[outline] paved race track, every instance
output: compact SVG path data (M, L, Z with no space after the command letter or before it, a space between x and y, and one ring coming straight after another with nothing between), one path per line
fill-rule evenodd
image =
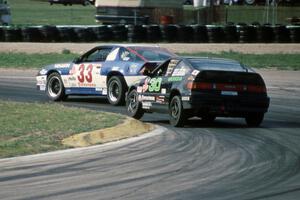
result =
M291 77L277 72L277 78L286 81L280 82L276 81L276 76L271 73L265 71L271 102L270 110L266 116L264 122L260 128L247 128L243 119L230 119L218 118L214 124L210 125L203 124L200 120L193 120L184 128L173 128L168 125L167 116L155 114L145 116L142 120L163 126L167 129L161 134L134 142L129 142L125 144L103 146L90 149L43 156L0 160L0 199L100 199L159 199L163 200L176 199L182 199L209 200L213 199L244 200L265 199L272 200L295 200L300 198L300 92L299 88L300 84L299 72L291 73ZM35 90L33 72L15 72L3 71L0 75L0 99L44 102L48 101L45 95ZM74 98L62 103L69 106L75 106L107 111L125 113L125 107L112 107L102 98Z

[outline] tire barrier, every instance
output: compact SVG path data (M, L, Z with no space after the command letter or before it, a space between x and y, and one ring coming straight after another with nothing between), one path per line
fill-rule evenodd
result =
M127 29L128 31L128 41L131 42L142 42L147 41L147 31L146 27L144 27L141 25L128 25Z
M187 26L181 25L183 26L178 26L177 33L177 41L180 42L190 43L194 41L193 35L194 37L194 31L193 27L189 26Z
M113 35L112 39L113 41L117 41L122 42L127 41L128 29L123 25L113 25L110 27L113 34L111 35Z
M147 42L157 42L162 41L162 33L161 28L157 25L146 25L145 27L147 31Z
M203 25L196 25L192 26L194 30L194 38L193 36L194 42L199 43L207 43L208 41L207 27Z
M0 42L4 42L5 41L5 37L3 28L1 26L0 29Z
M4 33L5 41L8 42L18 42L22 41L22 32L20 28L6 28L5 30L4 28Z
M296 26L292 27L289 29L290 33L291 42L296 43L300 43L300 26Z
M272 26L267 24L263 25L247 25L243 23L238 24L240 25L228 24L224 26L200 25L176 25L172 24L166 25L126 25L90 26L56 26L26 27L21 28L17 27L0 27L0 42L95 42L99 41L104 42L112 41L119 42L164 42L205 43L209 42L214 43L270 43L274 42L279 43L300 43L300 26L286 26L280 25Z
M175 25L163 25L161 26L162 36L162 41L167 42L177 42L177 37L178 27Z
M224 29L222 27L216 26L210 26L209 28L208 26L208 30L207 28L209 42L214 43L220 43L225 42L225 36Z
M273 28L268 24L266 24L262 26L258 26L257 31L257 42L262 43L270 43L274 42L274 33Z
M257 41L257 27L253 26L248 26L242 25L237 27L237 33L239 38L239 42L242 43L252 43Z
M39 42L43 41L43 38L41 33L39 29L35 27L24 27L26 28L22 28L22 33L23 41L26 42Z

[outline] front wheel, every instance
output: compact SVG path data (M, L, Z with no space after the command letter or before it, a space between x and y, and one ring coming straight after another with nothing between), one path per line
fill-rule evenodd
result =
M262 122L264 118L264 113L257 113L253 114L249 114L249 115L245 117L246 122L249 127L259 127Z
M130 91L127 97L126 102L127 112L130 117L132 117L136 119L141 119L144 114L144 109L143 111L141 102L138 101L138 94L136 90L131 90L133 91Z
M51 100L56 101L64 100L66 97L65 93L65 89L61 78L59 73L55 73L57 72L50 74L47 80L46 92L48 96Z
M107 85L108 91L108 99L110 104L115 105L120 105L124 104L125 100L126 85L125 81L122 77L118 76L114 76L110 78Z
M172 98L170 103L169 106L169 113L170 123L172 126L179 127L183 127L185 122L187 118L183 109L182 102L180 96L177 95Z

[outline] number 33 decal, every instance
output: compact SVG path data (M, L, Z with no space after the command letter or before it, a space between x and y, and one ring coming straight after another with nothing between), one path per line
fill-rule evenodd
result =
M79 74L80 72L79 76L77 76L78 81L82 83L86 80L89 83L93 82L92 81L92 74L93 66L91 64L87 66L89 67L85 68L84 64L81 64L79 67ZM84 75L84 72L87 71L87 75Z

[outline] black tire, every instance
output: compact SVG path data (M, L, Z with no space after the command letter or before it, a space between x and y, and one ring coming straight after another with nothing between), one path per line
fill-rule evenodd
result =
M114 76L110 78L107 84L107 95L109 103L116 106L119 105L124 105L125 101L125 93L127 88L126 83L123 77L119 76Z
M249 115L245 117L245 120L248 126L251 127L259 127L262 122L264 118L264 113L256 113L254 114L249 114Z
M138 119L142 118L144 114L144 109L143 111L141 102L138 101L138 94L136 90L135 89L131 91L130 91L128 95L127 96L126 102L127 114L131 117Z
M60 74L56 72L50 74L47 79L46 91L47 95L50 99L54 101L58 101L65 100L67 96L65 94L65 90Z
M201 116L201 120L205 123L213 123L216 118L216 116L207 114L208 115L205 115Z
M169 106L169 120L171 125L177 127L183 127L185 123L187 118L185 113L183 109L181 98L180 96L176 95L171 100Z

